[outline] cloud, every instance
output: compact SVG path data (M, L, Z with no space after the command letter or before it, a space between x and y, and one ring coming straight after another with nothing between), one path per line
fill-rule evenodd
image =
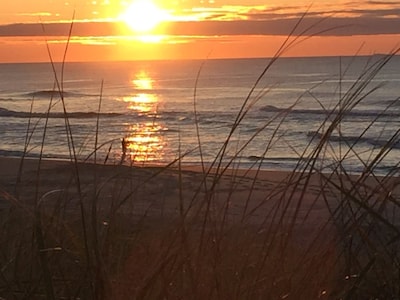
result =
M20 24L12 24L4 25L0 26L0 36L47 36L49 37L54 36L68 36L70 30L71 24L69 23L51 23L41 24L24 23ZM73 23L73 35L86 37L91 36L103 36L118 35L118 31L116 23L110 22L89 22L79 23Z
M178 36L211 36L258 35L286 35L290 34L303 13L298 7L270 7L260 6L248 7L238 6L232 7L212 8L203 20L197 21L188 20L184 21L166 22L156 34L162 34ZM322 7L318 9L313 9L308 12L294 33L300 35L337 36L392 34L400 34L400 5L388 2L369 1L365 8L350 1L339 8L335 6L326 14L327 7ZM0 36L6 37L39 36L68 36L71 23L55 23L35 24L31 23L0 25ZM77 21L73 25L72 35L80 37L92 37L132 35L132 32L123 32L124 25L117 22L96 22L92 21L82 22Z
M172 23L168 33L178 35L274 35L289 35L295 27L299 19L297 18L288 18L276 20L257 20L235 21L212 21L192 22ZM363 18L333 18L307 17L301 21L299 27L295 30L294 35L342 36L357 35L394 34L400 34L400 19L378 18L371 17Z
M393 4L392 2L390 6L387 2L369 2L370 5L360 5L360 3L354 2L348 2L340 6L334 5L322 6L318 8L311 7L306 13L307 17L323 17L328 15L332 18L341 17L355 18L376 17L387 18L400 17L400 3ZM288 18L293 18L302 16L307 9L294 6L277 6L273 7L264 7L263 9L257 8L252 9L245 13L246 18L254 20L265 20L272 19L276 20Z

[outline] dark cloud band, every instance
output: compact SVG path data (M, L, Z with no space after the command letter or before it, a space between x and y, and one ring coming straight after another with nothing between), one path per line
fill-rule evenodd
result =
M299 21L299 18L283 18L285 19L265 20L251 20L217 21L213 20L192 22L172 22L163 24L156 33L160 34L192 36L218 36L241 35L287 35L291 33ZM294 35L340 36L363 35L392 34L400 34L400 18L376 17L341 18L335 17L324 18L312 16L304 18L296 29ZM32 36L68 36L71 24L65 23L48 23L46 24L12 24L0 26L0 36L5 37ZM95 36L119 36L124 35L122 28L123 24L112 22L77 22L73 24L72 35L84 37Z

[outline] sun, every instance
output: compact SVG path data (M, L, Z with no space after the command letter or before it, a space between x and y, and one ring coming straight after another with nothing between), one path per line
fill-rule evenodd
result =
M150 0L135 0L127 9L122 15L121 18L133 31L140 33L146 33L150 31L167 18L167 12L160 8Z

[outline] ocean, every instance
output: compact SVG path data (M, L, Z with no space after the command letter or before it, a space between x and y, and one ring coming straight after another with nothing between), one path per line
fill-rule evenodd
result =
M210 164L216 160L232 167L291 170L308 161L305 157L316 156L314 150L327 131L330 137L329 141L315 160L315 167L327 172L335 169L338 161L345 170L352 173L363 172L369 164L374 166L374 172L380 175L398 171L400 157L399 131L400 127L400 56L395 56L377 72L377 65L385 57L377 55L368 57L280 58L269 67L270 59L236 59L216 60L65 63L64 70L59 62L53 66L49 63L15 64L0 64L0 155L38 157L41 153L46 158L69 159L71 155L70 131L75 152L79 160L94 160L94 149L97 144L96 160L117 165L122 159L122 139L125 139L126 153L123 163L138 165L164 165L179 159L182 164L197 165L203 162ZM329 127L340 109L350 106L351 110L347 111L332 131ZM265 68L266 74L255 84ZM69 116L67 124L63 108ZM63 102L59 91L63 90Z

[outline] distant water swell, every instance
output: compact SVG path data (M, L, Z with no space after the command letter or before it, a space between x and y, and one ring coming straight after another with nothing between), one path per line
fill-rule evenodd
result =
M107 113L85 112L73 112L65 114L61 112L40 113L36 112L26 112L9 110L4 108L0 108L0 117L4 117L25 118L66 118L64 117L80 119L89 118L95 118L99 116L114 117L118 117L122 115L118 113Z
M173 122L178 122L182 124L193 124L195 117L194 113L189 113L182 111L168 111L157 113L147 113L127 111L126 113L121 113L113 112L107 113L103 112L99 113L95 112L67 112L66 114L62 112L37 112L15 111L0 107L0 117L19 118L37 118L62 119L67 117L73 119L91 119L99 117L116 118L120 118L121 123L125 122L125 117L134 117L140 119L146 119L150 118L155 120L162 120L166 122L172 121ZM221 114L218 119L215 119L215 114L203 113L198 116L198 121L204 124L219 125L223 124L231 126L231 122L228 121L232 115L225 115ZM226 120L219 120L224 119Z
M63 92L54 90L39 90L41 91L36 91L25 93L14 93L0 98L1 101L5 101L10 102L15 101L38 100L60 99L61 97L70 99L68 100L75 99L79 99L87 97L99 97L99 95L82 93L66 91Z
M311 159L307 157L273 157L251 156L244 157L236 157L239 161L237 166L240 168L246 169L250 167L260 168L262 170L282 170L291 171L296 169L300 170L310 163ZM314 166L321 172L330 172L337 169L338 162L326 158L322 159L320 158L316 160L320 163ZM400 170L400 166L382 163L374 167L374 173L382 175L390 173L399 174ZM350 161L344 160L340 162L341 166L345 166L347 170L357 173L361 173L365 171L365 167L361 165L355 165Z
M304 114L324 116L335 115L341 113L337 110L332 110L310 109L299 109L281 108L271 105L267 105L258 109L262 112L286 113L291 115L295 114L299 114L303 115ZM400 117L400 111L396 110L392 111L382 111L360 110L351 110L349 111L344 111L343 114L344 116L353 117Z
M61 96L66 97L81 97L94 96L96 95L92 95L74 92L61 91L53 90L39 90L41 91L36 91L27 93L20 95L23 97L27 97L38 98L36 97L43 98L50 98L54 97L56 98Z
M5 108L0 107L0 117L33 118L65 118L66 115L68 118L95 118L99 116L110 117L118 117L130 114L131 112L125 113L111 112L107 113L87 112L69 112L65 115L63 112L31 112L10 110ZM321 117L338 114L338 111L334 111L311 109L296 109L280 108L270 105L259 108L259 112L264 113L283 113L293 117L298 116L303 119L305 115L312 115ZM384 111L358 110L344 112L344 117L391 118L400 119L400 110ZM163 111L156 113L138 113L138 115L151 117L156 115L163 118L167 119L177 120L188 123L193 122L194 118L194 112L180 111L176 110L174 111ZM212 123L231 124L236 117L235 113L218 113L218 119L215 118L215 113L203 112L198 113L198 120L204 123ZM252 117L260 118L259 114L255 115ZM3 100L14 101L11 99L1 99Z
M194 119L194 115L183 112L163 112L161 116L156 113L149 113L145 114L141 113L134 113L130 112L124 113L118 113L114 112L108 113L86 112L67 112L66 114L62 112L37 112L15 111L0 107L0 117L17 118L37 118L62 119L66 118L77 119L91 119L99 117L116 118L121 118L121 123L124 123L124 117L132 117L132 115L137 118L142 119L146 119L151 118L155 120L158 119L162 119L165 121L178 121L184 123L191 123Z
M61 159L63 160L69 159L71 158L67 155L59 154L55 155L47 153L42 154L35 152L25 151L27 152L15 150L10 150L0 149L0 156L3 157L20 157L33 158L37 158L42 157L48 159Z
M400 149L400 140L394 140L392 141L374 138L361 136L345 136L343 135L339 136L331 135L327 137L327 139L332 142L341 142L356 145L354 144L362 143L366 143L375 147L382 148L388 146L392 149ZM308 131L307 136L313 139L318 140L325 137L322 133L321 133L313 131Z

